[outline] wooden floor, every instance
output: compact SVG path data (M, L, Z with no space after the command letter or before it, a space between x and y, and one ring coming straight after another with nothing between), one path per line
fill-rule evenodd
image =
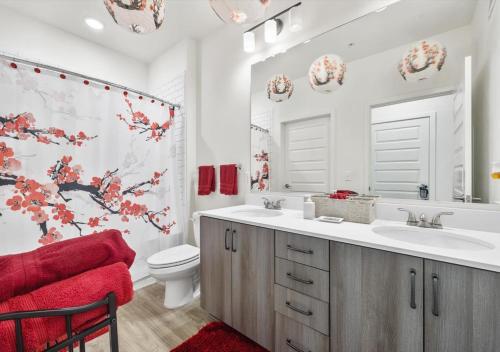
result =
M169 351L196 333L205 324L213 320L200 306L198 299L188 305L176 310L169 310L163 306L164 285L155 284L136 291L133 301L118 310L118 323L120 352L165 352ZM109 338L107 334L89 342L86 346L86 352L109 352Z

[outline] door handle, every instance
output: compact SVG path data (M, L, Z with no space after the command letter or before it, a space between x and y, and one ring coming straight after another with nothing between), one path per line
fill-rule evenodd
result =
M237 236L237 231L235 230L233 230L232 233L231 249L233 253L236 253L237 251L236 245L237 247L236 241L237 237L236 234Z
M288 347L294 351L299 352L306 352L306 351L300 348L294 344L291 340L292 339L286 339L286 343ZM311 352L309 349L307 352Z
M439 279L438 275L434 273L433 275L432 273L432 285L433 299L432 314L437 317L440 315L439 308Z
M314 284L314 280L302 279L296 276L291 273L287 273L286 276L292 280L305 284L309 285Z
M293 305L288 301L286 301L286 306L290 309L295 311L303 315L308 316L312 316L313 314L313 312L304 310Z
M230 247L228 243L228 237L230 230L228 227L225 231L224 245L225 249L225 250L229 250L230 248Z
M416 270L411 268L410 273L411 290L410 295L410 306L412 309L416 309L417 308L416 301Z
M298 248L295 247L291 245L287 245L287 249L291 251L293 251L305 254L312 254L314 253L313 250L310 249L306 250Z

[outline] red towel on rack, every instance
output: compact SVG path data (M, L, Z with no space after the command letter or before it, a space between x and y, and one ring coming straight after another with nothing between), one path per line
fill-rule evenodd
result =
M133 285L126 263L116 263L107 266L92 270L62 281L45 286L27 294L15 297L0 303L0 314L9 312L54 309L86 305L105 298L108 293L114 292L119 306L129 303L133 296ZM22 325L25 347L25 351L40 351L49 341L53 344L55 340L60 340L65 337L65 322L64 317L52 317L49 318L23 319ZM73 316L72 321L73 332L88 326L91 322L96 323L98 319L105 316L107 310L105 306L100 308ZM15 351L15 330L14 321L2 321L0 325L0 332L1 352L7 352Z
M198 195L209 195L210 193L215 191L215 170L214 166L210 165L211 166L199 166L198 190Z
M227 165L220 165L220 193L227 195L238 195L238 168L236 164L229 164Z
M0 256L0 302L12 297L27 293L45 285L65 279L89 270L119 262L124 262L129 268L134 261L135 253L127 244L118 230L108 230L97 234L89 235L54 243L37 249L33 251L19 254Z

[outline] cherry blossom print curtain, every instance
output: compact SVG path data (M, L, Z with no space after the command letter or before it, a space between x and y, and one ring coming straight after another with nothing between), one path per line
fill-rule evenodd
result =
M269 159L271 139L269 131L258 126L251 124L251 174L250 185L252 191L263 192L270 192L270 180Z
M183 223L178 206L174 137L175 110L169 105L116 88L74 76L0 59L0 255L30 250L39 246L112 228L119 229L140 258L145 244L162 236L182 232L179 227Z

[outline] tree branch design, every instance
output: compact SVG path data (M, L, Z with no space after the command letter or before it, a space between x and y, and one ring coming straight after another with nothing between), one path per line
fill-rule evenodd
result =
M175 113L175 108L172 106L169 107L169 119L160 125L159 123L155 122L151 122L149 118L143 112L134 110L132 102L127 98L124 99L129 109L128 112L129 116L124 116L121 114L117 114L117 117L126 124L131 131L139 131L139 135L146 133L150 135L145 139L148 141L153 140L157 142L164 138L167 131L173 126Z
M108 221L111 216L119 216L123 222L127 222L131 219L139 219L152 226L162 233L169 234L171 229L175 225L175 221L165 223L161 221L168 217L171 208L167 207L160 210L151 210L144 204L133 201L149 192L160 183L160 179L168 171L154 172L151 178L135 184L124 187L119 176L119 170L108 171L100 177L95 176L86 184L81 178L84 169L79 165L74 165L72 157L68 155L63 157L46 171L51 182L44 183L15 174L21 167L21 162L15 158L14 151L4 142L0 142L0 186L6 186L13 187L14 193L5 203L12 211L18 211L29 216L39 227L42 235L38 242L47 244L60 240L63 235L53 226L49 226L49 222L54 221L59 222L61 227L68 225L76 228L81 236L85 227L95 228ZM34 117L29 112L18 115L10 115L6 117L0 117L0 138L23 140L32 139L39 143L50 144L60 144L61 139L79 148L85 142L97 137L87 137L83 131L75 135L71 135L60 129L52 128L44 129L36 128ZM88 195L89 199L98 205L102 211L100 215L78 220L75 211L70 208L72 192L81 192Z

